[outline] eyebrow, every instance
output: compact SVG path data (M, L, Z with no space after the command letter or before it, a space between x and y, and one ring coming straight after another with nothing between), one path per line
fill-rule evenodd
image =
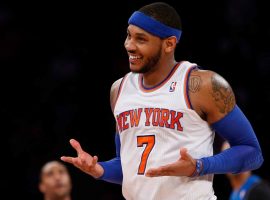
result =
M148 36L144 33L135 33L136 36L141 36L145 37Z
M142 32L138 32L140 33L135 33L136 36L142 36L146 37L148 35ZM131 34L130 33L130 30L128 29L127 28L127 33Z

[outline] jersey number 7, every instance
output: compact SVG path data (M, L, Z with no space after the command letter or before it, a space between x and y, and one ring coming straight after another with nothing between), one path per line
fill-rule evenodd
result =
M138 169L138 173L139 175L143 175L145 172L146 167L148 158L150 153L153 148L155 144L155 135L145 135L143 136L137 136L137 147L143 147L145 144L145 148L142 154L140 164Z

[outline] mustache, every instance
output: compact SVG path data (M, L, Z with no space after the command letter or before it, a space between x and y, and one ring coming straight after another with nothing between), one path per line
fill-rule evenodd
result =
M134 54L137 52L134 50L129 50L126 52Z

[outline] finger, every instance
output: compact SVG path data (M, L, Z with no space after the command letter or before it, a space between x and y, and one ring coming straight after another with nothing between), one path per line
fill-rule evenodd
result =
M162 166L163 167L153 168L149 169L146 173L146 176L153 177L164 176L168 176L173 175L174 170L175 171L173 166L171 163L170 165Z
M94 156L92 162L92 166L95 166L97 164L98 158L97 156Z
M84 164L90 167L91 168L92 168L96 165L98 158L97 160L97 156L93 156L93 158L92 156L90 160L90 158L84 161Z
M79 154L79 157L80 163L86 165L87 164L87 160L89 162L88 160L90 159L87 159L87 155L83 153L82 152L80 156ZM78 162L78 164L79 164L79 163Z
M65 162L67 162L73 164L73 157L62 156L60 159Z
M72 161L75 166L79 168L83 167L83 164L82 159L78 158L73 158Z
M71 139L70 142L71 146L77 151L77 154L81 154L83 151L83 149L82 149L80 144L77 140L73 139Z
M188 154L188 153L186 148L184 148L180 149L180 151L181 159L185 160L189 160L193 158Z
M148 169L145 174L145 176L150 177L154 177L158 176L156 170L157 169Z
M180 148L180 156L181 154L182 153L187 152L187 148Z
M163 176L163 175L160 169L158 168L152 168L148 170L147 171L145 175L148 177L154 177Z

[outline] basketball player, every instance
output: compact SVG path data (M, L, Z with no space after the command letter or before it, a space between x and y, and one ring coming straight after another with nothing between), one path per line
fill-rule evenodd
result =
M45 163L41 170L40 177L39 189L42 194L43 194L44 200L71 200L71 195L72 185L70 176L68 171L65 165L62 163L58 161L50 161L46 163Z
M123 196L129 200L171 200L180 199L197 200L201 199L205 200L216 199L212 186L213 180L213 174L231 172L235 173L258 168L262 165L263 159L260 146L251 125L241 110L236 104L233 90L224 78L212 71L200 70L197 64L186 61L176 62L174 55L175 49L180 39L181 33L181 20L175 9L166 3L156 2L145 6L132 14L128 21L127 36L124 44L128 54L130 72L113 84L111 88L111 107L117 123L116 144L116 157L110 161L98 162L97 156L92 156L83 150L78 141L71 139L70 143L77 152L77 157L60 157L64 161L69 162L86 173L98 179L114 183L122 184ZM218 133L230 142L232 148L213 156L213 149L214 131Z

